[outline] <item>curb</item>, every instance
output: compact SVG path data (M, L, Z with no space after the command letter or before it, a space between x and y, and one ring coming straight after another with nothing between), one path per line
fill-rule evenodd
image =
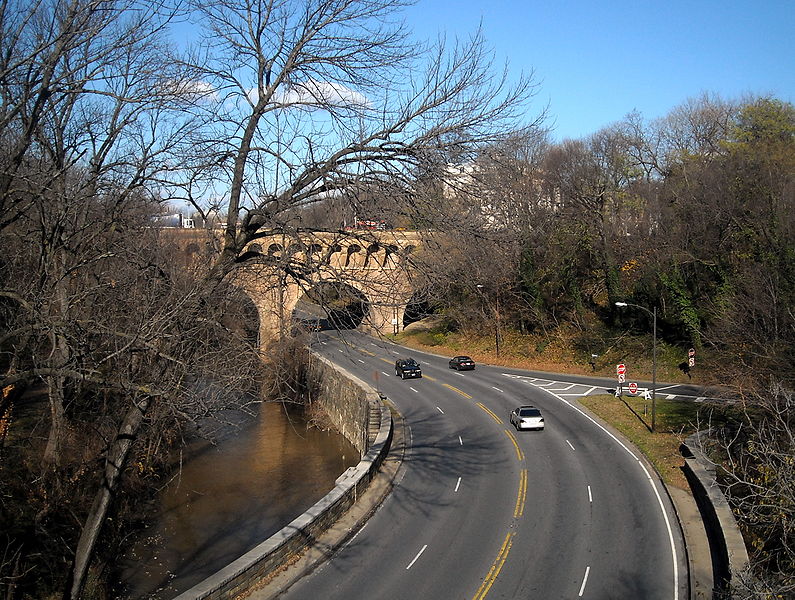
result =
M714 593L719 597L724 594L731 591L732 581L739 579L741 573L749 568L749 556L737 523L726 498L719 486L716 477L716 466L701 451L700 436L707 433L703 431L690 435L681 446L685 461L684 471L703 520L713 558Z
M405 451L405 425L401 415L390 406L393 420L394 433L391 447L379 470L373 478L368 488L351 508L311 546L279 570L253 586L248 593L241 594L236 600L272 600L279 597L298 581L310 574L346 545L359 532L369 519L379 509L394 487L394 481L401 467Z
M246 597L253 587L295 560L297 556L313 548L323 548L322 538L327 531L334 529L340 519L359 503L360 499L380 471L381 464L389 456L394 431L391 411L382 399L380 403L380 427L374 443L356 467L349 467L336 481L335 487L314 505L278 532L222 569L188 590L178 595L174 600L196 600Z

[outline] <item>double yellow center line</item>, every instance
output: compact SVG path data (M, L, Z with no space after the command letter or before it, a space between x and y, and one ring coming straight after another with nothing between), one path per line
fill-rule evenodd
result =
M506 561L512 545L512 540L514 533L507 533L499 552L481 585L472 600L484 600L489 592ZM519 485L514 512L514 518L522 517L526 501L528 480L526 469L521 469L520 474ZM504 430L514 446L517 458L520 462L524 460L524 455L514 435L509 430ZM477 406L485 412L499 425L504 425L501 418L482 403L478 402ZM450 384L442 383L441 385L468 399L473 399L471 395ZM364 353L372 355L369 351L361 349ZM425 376L428 380L435 381L432 377ZM380 358L385 362L390 363L388 359Z
M512 544L513 533L508 533L498 554L487 575L473 599L474 600L483 600L491 588L506 560Z

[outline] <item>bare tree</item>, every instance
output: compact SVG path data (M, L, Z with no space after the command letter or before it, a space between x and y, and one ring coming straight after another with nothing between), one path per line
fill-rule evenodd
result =
M795 592L795 474L795 401L791 390L774 381L768 389L751 393L741 404L736 419L730 419L727 424L710 431L719 453L719 479L741 527L751 559L752 569L741 581L732 583L737 589L738 597L755 598L765 595L788 597Z
M0 229L5 255L2 262L3 386L44 380L48 387L50 412L38 486L45 486L38 516L52 515L58 500L46 486L57 481L59 490L97 490L89 505L76 508L65 539L74 552L65 596L80 597L115 493L122 489L126 464L145 442L233 403L203 379L220 378L237 390L256 380L251 344L226 327L222 317L239 303L232 286L236 268L254 262L270 264L284 276L310 279L309 267L248 250L246 245L277 230L300 241L301 217L310 206L346 198L360 201L376 192L406 219L429 219L444 214L416 182L439 175L451 160L466 160L520 126L534 86L527 77L508 87L508 72L491 73L491 57L480 34L451 47L410 44L398 21L403 2L196 2L190 8L205 36L190 60L174 58L163 34L179 7L145 0L76 0L24 3L13 0L0 4L2 31L0 137ZM168 262L147 219L168 198L191 202L204 218L225 212L226 225L218 259L199 277Z
M398 21L403 2L391 0L372 2L315 0L309 3L263 0L242 6L234 2L196 2L195 8L205 41L195 54L208 58L193 65L200 75L194 86L209 91L195 107L206 123L202 138L194 142L196 165L201 166L200 157L211 157L202 166L216 178L216 188L229 191L224 199L228 215L221 257L213 276L220 280L232 269L247 243L275 231L292 234L297 230L294 208L306 208L335 196L355 198L366 190L378 190L383 198L392 198L406 214L420 215L427 223L439 211L420 195L416 182L421 175L441 172L449 160L471 158L484 144L492 144L522 123L526 102L534 90L530 79L521 77L509 89L507 72L491 73L491 57L479 32L448 49L444 41L434 46L412 43ZM202 178L194 176L175 183L174 188L203 211L205 200L196 196L193 185Z

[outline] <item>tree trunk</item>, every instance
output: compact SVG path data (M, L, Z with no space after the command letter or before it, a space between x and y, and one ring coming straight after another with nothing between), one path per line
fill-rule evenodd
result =
M50 410L50 428L47 442L44 453L42 457L43 466L60 465L62 441L66 427L66 421L64 407L64 378L60 376L52 376L47 378L48 386L48 398Z
M75 554L72 573L66 587L64 598L70 600L77 600L80 596L97 541L130 449L152 400L151 398L145 398L133 406L127 413L108 452L102 483L97 493L82 530Z

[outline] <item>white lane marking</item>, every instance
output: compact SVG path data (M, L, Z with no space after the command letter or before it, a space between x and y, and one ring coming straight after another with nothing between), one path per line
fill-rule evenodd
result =
M378 347L376 343L372 342L370 342L371 345L375 347Z
M464 377L464 376L461 372L457 371L456 370L456 374L459 376Z
M673 388L678 387L678 384L674 384L674 385L665 386L656 388L656 389L658 392L664 390Z
M587 566L585 572L584 578L579 592L579 597L582 597L585 589L586 584L588 579L590 568L590 566Z
M458 477L458 479L455 488L454 492L458 492L460 485L461 481L461 477Z
M461 436L459 434L458 439L459 439L459 443L462 447L463 445L463 441Z
M504 393L503 390L494 386L492 386L492 390L493 389L501 393Z
M437 406L436 409L442 414L444 414L444 412L441 408Z
M337 350L341 353L344 353L344 350L343 349L339 349Z
M382 371L382 375L383 374L388 377L392 375L391 374L386 372Z
M665 523L672 555L673 573L674 600L679 600L679 581L678 560L672 528L669 517L656 483L643 463L629 448L614 435L594 419L590 415L559 395L552 393L551 394L590 421L612 439L632 457L638 464L643 471L655 495Z
M413 392L418 393L419 393L418 390L410 386L410 388Z
M566 440L566 443L570 446L572 450L575 450L574 446L573 446L569 440Z
M322 341L321 344L324 345L328 345L328 343L324 341Z
M365 364L365 361L361 359L358 359L359 362L363 364Z
M590 485L587 486L588 492L589 502L592 503L593 501L592 493Z
M421 549L411 562L410 562L406 568L406 570L410 569L413 565L419 558L427 548L427 544L421 548Z
M676 398L678 396L674 394L670 394L666 396L667 401L668 400L672 400Z
M582 395L586 396L591 394L593 391L597 389L597 386L593 386L588 390L582 394Z
M700 403L707 399L704 397L697 397L695 401L695 402Z

